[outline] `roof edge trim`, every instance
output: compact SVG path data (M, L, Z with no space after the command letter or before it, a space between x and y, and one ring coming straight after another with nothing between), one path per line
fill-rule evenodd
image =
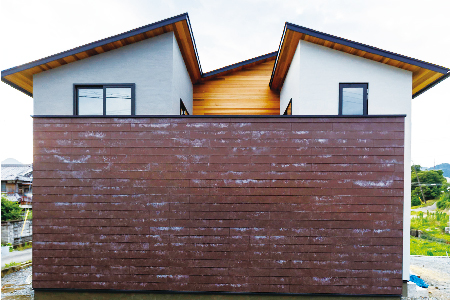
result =
M7 84L21 92L22 92L27 95L31 97L33 97L33 94L19 86L11 82L5 78L3 76L2 74L1 81Z
M200 73L200 75L203 75L202 67L201 66L199 56L198 54L196 45L195 40L192 29L189 16L188 13L185 13L179 16L185 15L186 17L187 24L189 29L189 31L193 45L196 58Z
M187 12L182 14L169 18L147 25L138 28L116 35L93 42L74 48L37 60L1 71L2 81L4 76L10 75L43 64L88 50L113 42L152 30L163 26L175 23L181 21L186 20L190 29L191 38L193 43L198 65L201 73L201 68L196 49L190 25L189 18Z
M279 51L275 51L270 53L253 58L246 60L230 65L202 74L202 78L206 78L212 76L228 71L232 70L239 67L266 59L277 56Z
M279 46L277 53L277 55L272 72L271 77L269 84L270 89L271 88L276 69L278 64L279 58L281 51L282 45L283 45L286 32L287 26L288 23L286 22L283 30L282 37L280 41Z
M448 73L436 80L426 86L414 94L412 95L412 99L416 98L417 97L428 90L435 86L446 79L450 77L450 70Z
M288 29L315 37L347 46L360 50L368 52L400 61L406 63L414 65L437 72L444 74L450 71L450 69L437 65L423 61L399 54L364 44L346 39L328 34L311 29L301 26L287 22L285 28Z

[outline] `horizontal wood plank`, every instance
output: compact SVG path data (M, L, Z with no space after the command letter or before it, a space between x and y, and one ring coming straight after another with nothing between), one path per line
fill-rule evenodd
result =
M404 118L331 118L165 118L120 118L85 119L69 118L34 118L33 288L48 288L146 290L294 293L400 294L402 285L403 187L404 166L403 145Z

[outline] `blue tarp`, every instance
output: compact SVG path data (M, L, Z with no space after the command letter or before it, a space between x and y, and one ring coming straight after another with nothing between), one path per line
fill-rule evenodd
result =
M424 280L423 280L415 275L410 275L410 281L415 283L418 286L424 288L428 288L428 284L425 283Z

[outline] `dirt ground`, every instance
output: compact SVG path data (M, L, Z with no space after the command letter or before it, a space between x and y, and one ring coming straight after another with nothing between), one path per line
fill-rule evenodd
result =
M417 256L411 256L411 263L410 268L411 272L419 276L428 284L430 285L428 289L431 297L438 299L450 299L450 257Z

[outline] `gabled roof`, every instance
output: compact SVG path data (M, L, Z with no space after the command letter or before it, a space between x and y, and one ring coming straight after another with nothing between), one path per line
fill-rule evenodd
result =
M32 172L33 171L32 164L2 164L1 167L1 180L4 181L13 180L28 181L32 181L33 177Z
M448 77L450 76L450 69L398 54L377 48L310 29L290 23L286 23L284 29L270 83L271 88L280 90L286 77L291 62L298 44L299 40L303 40L336 50L368 59L413 72L412 98L414 98Z
M117 35L88 44L19 66L8 69L1 72L1 80L6 83L30 96L33 96L33 75L51 69L131 44L169 32L174 32L192 82L195 83L208 80L266 61L276 59L269 86L275 90L280 90L287 74L291 62L299 41L302 40L399 68L411 71L413 75L412 97L414 98L448 77L450 77L450 69L384 50L317 31L286 22L278 51L238 63L203 74L199 60L195 43L187 13L154 23Z
M278 52L276 51L270 53L253 58L218 69L205 73L202 76L202 80L200 81L204 81L212 79L218 76L223 76L223 75L238 71L243 69L249 67L268 61L273 60L276 58Z
M169 32L174 32L177 41L192 82L195 83L200 79L202 74L201 67L198 57L194 38L191 29L189 18L187 13L170 18L154 23L120 34L91 43L19 66L8 69L1 72L1 80L6 83L30 96L33 94L33 75L47 70L56 68L69 63L80 60L134 43L163 34Z

